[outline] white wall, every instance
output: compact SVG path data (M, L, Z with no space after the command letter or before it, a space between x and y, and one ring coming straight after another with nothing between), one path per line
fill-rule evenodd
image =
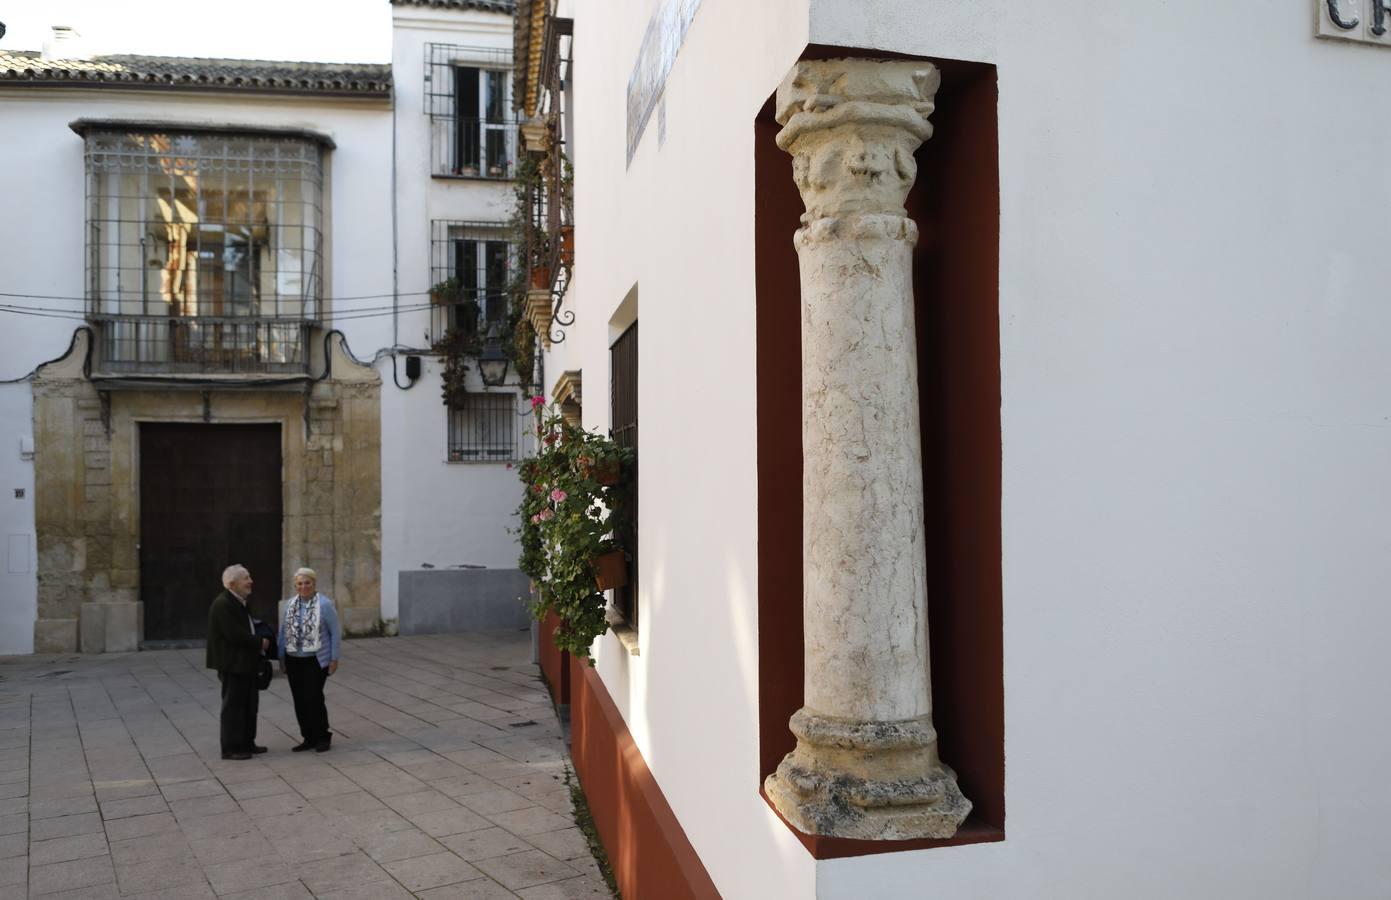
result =
M37 557L33 510L34 478L32 461L21 459L21 439L32 437L32 398L28 383L0 385L0 655L32 653L37 587L35 575ZM0 378L14 378L24 373L0 373ZM0 328L0 333L12 331L10 327ZM0 359L10 358L7 353L0 352ZM16 497L16 491L23 491L23 497ZM8 324L0 317L0 325Z
M426 563L438 567L466 564L515 569L519 553L509 529L522 494L517 474L502 463L451 463L447 461L447 410L441 399L440 358L425 357L425 375L406 392L391 385L391 360L385 358L378 367L383 374L383 543L382 616L389 619L399 615L398 574ZM512 182L430 178L430 121L424 107L425 46L428 42L511 50L513 21L507 15L401 6L393 8L392 62L395 92L397 266L402 308L421 305L432 283L430 222L436 220L505 222L511 215ZM395 340L401 348L428 350L429 313L425 310L402 313ZM404 349L396 367L401 384L406 384ZM384 335L381 347L390 346L392 338Z
M348 298L327 305L337 313L389 305L391 288L390 197L391 110L384 101L139 91L0 88L0 117L8 134L24 136L3 145L3 197L10 215L0 216L0 291L71 298L84 295L84 180L83 141L67 125L76 118L111 118L227 125L296 127L329 135L338 146L327 155L324 259L328 267L324 296ZM18 460L18 437L32 433L32 398L29 384L0 388L0 540L13 534L34 535L32 462ZM63 355L80 321L0 312L0 379L24 376L40 363ZM8 573L0 556L0 652L27 652L31 650L37 586L33 564L26 573ZM390 346L390 316L341 322L355 355L370 358L377 348ZM69 311L81 318L83 300L0 297L0 303ZM25 501L14 501L12 488L27 486ZM372 293L388 299L355 299Z
M577 325L549 368L606 372L606 319L636 282L642 311L642 657L626 657L612 637L598 642L599 670L685 830L725 897L813 896L832 898L1384 897L1391 873L1382 838L1391 749L1388 575L1391 433L1385 245L1391 189L1383 171L1391 130L1383 99L1387 50L1314 41L1313 0L1237 10L1192 0L1157 5L875 2L745 3L704 0L668 85L665 147L650 126L630 169L624 170L623 92L652 3L630 0L578 16ZM1000 82L1001 297L1007 841L995 844L811 863L757 798L752 119L807 41L997 62ZM606 424L605 378L588 379L587 424Z
M724 897L810 897L815 867L799 843L773 816L758 795L754 337L753 124L756 114L808 40L806 0L739 3L704 0L666 84L667 139L659 149L655 113L629 168L625 166L625 91L654 2L624 0L599 8L579 3L575 13L575 163L576 277L565 302L577 318L546 362L547 390L562 370L582 369L585 381L584 425L605 430L609 424L609 321L635 285L640 326L641 534L641 656L629 656L611 635L596 644L597 667L648 765Z

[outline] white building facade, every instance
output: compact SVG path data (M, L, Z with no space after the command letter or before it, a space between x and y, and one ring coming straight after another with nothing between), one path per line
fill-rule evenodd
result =
M2 226L7 323L0 400L12 449L4 455L6 564L0 578L3 653L121 650L197 638L222 567L237 560L252 568L263 613L289 589L289 571L311 565L344 612L350 632L394 631L403 624L400 585L406 572L407 631L439 628L478 590L510 620L524 621L508 519L519 495L508 463L526 452L514 368L497 388L483 385L476 358L464 359L467 394L483 398L476 407L451 409L442 399L440 346L458 304L484 304L496 295L487 281L506 278L505 224L514 136L495 144L506 125L485 108L469 133L436 124L421 108L427 45L508 46L510 3L395 4L393 64L284 63L127 56L65 58L66 41L46 51L0 54L0 113L14 139L5 146L9 202L27 212ZM430 239L434 221L490 222L505 250L490 257ZM443 131L446 151L482 155L485 168L461 178L432 166L431 139ZM488 52L494 82L505 82L506 52ZM446 299L432 296L432 285L451 278L458 289ZM459 582L458 575L480 572L488 583ZM462 90L450 61L448 91Z

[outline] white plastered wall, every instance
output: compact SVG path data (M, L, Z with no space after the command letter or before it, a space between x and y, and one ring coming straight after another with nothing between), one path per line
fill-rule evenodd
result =
M441 358L424 357L422 378L404 392L391 383L391 359L383 359L378 367L383 374L383 617L394 618L399 614L398 572L422 566L482 565L492 568L516 568L518 555L515 538L508 530L521 495L517 474L501 463L448 463L447 412L441 398ZM428 42L512 50L512 17L481 12L393 6L392 62L395 92L397 270L403 310L422 304L431 285L431 220L449 220L505 223L511 214L512 182L430 178L430 120L425 113L424 74ZM430 324L428 310L403 312L394 340L403 348L427 349ZM404 349L397 361L397 379L407 385ZM392 346L389 333L380 346Z
M1382 838L1390 798L1391 722L1384 714L1391 682L1388 527L1391 504L1391 367L1383 339L1391 327L1384 263L1391 194L1384 163L1391 132L1383 95L1391 51L1314 41L1315 2L1299 0L1249 9L1190 0L1152 5L871 2L857 5L813 0L813 41L997 62L1000 86L1002 427L1007 841L999 844L825 862L818 866L818 897L1078 898L1384 898L1391 873Z
M812 859L760 799L758 765L754 350L754 118L807 42L807 0L766 0L755 4L704 0L665 85L666 136L659 148L655 112L632 161L626 166L625 91L654 2L623 0L601 8L575 5L575 170L576 276L564 303L577 317L545 360L548 391L562 370L583 370L585 426L606 431L610 422L609 344L629 318L617 310L636 288L639 331L641 474L640 656L632 656L610 635L596 644L597 668L660 787L720 891L727 897L807 897L813 890Z
M78 299L84 295L84 183L83 140L67 126L77 118L103 118L231 126L300 128L329 136L338 146L327 153L324 260L328 267L324 297L388 296L388 300L350 299L338 303L338 311L388 304L391 287L390 205L390 108L384 101L146 91L0 88L0 118L8 132L24 138L4 143L3 192L12 215L0 216L0 291L41 296L5 299L7 303L70 311L81 317L85 305ZM8 544L12 535L27 535L30 554L34 553L33 465L19 458L19 439L32 433L31 387L25 382L0 389L0 541L0 653L31 651L37 586L32 560L27 572L8 572ZM0 315L0 378L22 377L40 363L64 355L79 321L11 314ZM376 348L390 345L390 317L383 316L341 322L355 355L370 358ZM14 500L15 487L26 487L25 500Z
M652 3L632 1L577 17L577 257L570 339L547 358L548 372L586 370L586 425L607 426L607 319L637 284L642 327L642 656L629 657L611 636L597 643L599 670L662 789L723 895L733 898L1383 897L1391 868L1380 842L1391 760L1390 684L1387 509L1391 509L1391 369L1383 338L1391 327L1383 262L1391 196L1383 159L1391 138L1383 91L1391 50L1314 41L1313 0L1238 11L1194 0L1147 6L896 0L752 4L704 0L667 85L667 142L659 149L651 124L629 169L624 167L624 91ZM757 798L753 344L752 121L760 105L807 42L997 63L999 70L1004 597L1008 840L999 843L811 863Z

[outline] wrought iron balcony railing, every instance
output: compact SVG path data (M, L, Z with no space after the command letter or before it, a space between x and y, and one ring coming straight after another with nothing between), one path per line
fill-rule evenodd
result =
M310 320L222 317L112 316L93 318L98 337L97 371L109 374L207 374L292 375L308 373Z

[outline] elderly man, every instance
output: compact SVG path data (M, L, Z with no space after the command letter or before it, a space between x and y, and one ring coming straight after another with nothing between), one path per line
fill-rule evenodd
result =
M224 570L222 579L225 590L213 600L209 613L206 666L218 671L221 687L221 751L223 760L245 760L267 749L254 743L259 700L257 678L269 640L257 637L247 606L253 583L246 566L235 564Z

